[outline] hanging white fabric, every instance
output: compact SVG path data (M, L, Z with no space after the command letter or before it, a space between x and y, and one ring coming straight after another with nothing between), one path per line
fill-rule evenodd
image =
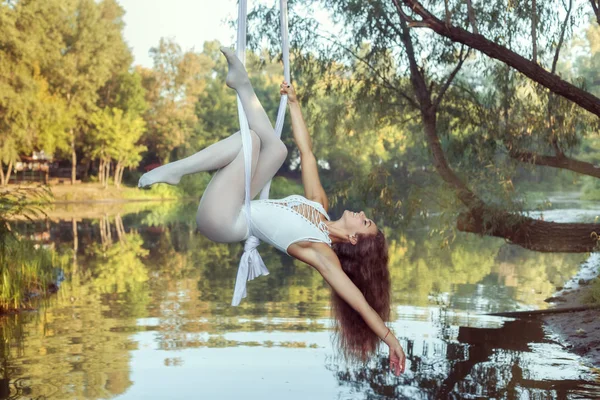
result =
M262 275L268 275L268 271L260 255L256 249L260 242L258 238L252 235L251 212L251 194L250 190L251 180L252 140L247 119L239 95L237 99L239 120L244 154L245 168L245 212L248 226L250 230L250 237L245 241L244 252L240 261L232 302L233 307L239 305L242 298L246 297L246 282ZM280 0L280 25L282 41L282 51L284 67L284 76L286 81L290 82L288 29L287 16L287 0ZM245 66L246 41L247 0L239 0L237 42L236 55ZM280 101L275 128L276 137L281 137L287 104L287 95L282 95ZM262 190L260 194L260 199L268 199L271 181L269 181Z

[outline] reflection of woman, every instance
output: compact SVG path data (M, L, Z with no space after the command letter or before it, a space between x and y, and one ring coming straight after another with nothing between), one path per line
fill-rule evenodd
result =
M382 320L389 318L390 304L387 246L384 235L364 213L345 211L340 219L331 222L327 214L328 200L320 181L315 157L312 152L312 146L293 87L283 81L280 91L288 96L295 142L299 148L305 197L296 195L277 200L256 200L251 202L252 234L317 269L334 290L332 300L341 349L348 357L366 360L376 349L381 338L390 348L390 366L397 375L404 370L405 357L401 345ZM215 242L238 242L248 237L250 232L244 213L244 161L240 132L212 145L191 156L154 169L140 177L139 186L144 187L159 182L177 184L183 175L204 171L217 170L205 191L199 205L196 219L199 231ZM287 156L286 146L277 138L266 114L255 94L243 65L229 49L221 48L230 66L226 84L238 92L250 126L253 146L252 151L251 191L253 198L275 174Z

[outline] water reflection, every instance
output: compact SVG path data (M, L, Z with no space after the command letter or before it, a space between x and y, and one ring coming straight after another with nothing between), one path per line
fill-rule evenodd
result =
M398 398L415 399L478 398L539 399L596 398L600 392L600 384L593 379L578 362L576 357L565 354L558 345L548 340L539 322L518 320L506 322L501 329L460 327L456 341L425 341L409 340L404 343L410 363L407 374L399 378L392 377L386 370L386 361L383 357L369 367L356 369L340 369L334 361L328 366L335 374L341 385L352 387L356 393L367 393L370 399Z
M548 337L539 323L484 316L480 313L545 307L543 300L575 272L585 255L537 254L504 244L503 240L463 236L447 249L422 229L400 232L388 231L394 302L393 326L408 354L407 374L397 379L387 372L384 356L361 368L348 366L335 357L331 343L327 285L315 271L270 248L259 249L272 274L249 283L248 296L239 308L229 306L242 245L216 245L194 232L192 207L182 209L169 202L151 207L139 205L133 212L102 210L92 219L77 218L77 211L69 210L69 219L18 227L33 237L41 237L58 251L75 255L59 292L40 312L1 317L0 334L3 339L0 349L0 398L241 398L389 398L591 398L600 396L600 390L590 369Z

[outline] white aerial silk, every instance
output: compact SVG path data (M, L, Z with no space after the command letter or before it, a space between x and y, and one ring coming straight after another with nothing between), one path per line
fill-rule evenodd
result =
M245 200L244 209L250 233L250 237L245 241L244 252L240 261L232 302L233 307L239 305L242 298L246 297L246 282L262 275L268 275L268 271L260 255L256 249L260 242L258 238L253 235L252 231L250 203L252 199L250 190L251 180L252 140L247 119L239 95L237 99L240 128L244 153L245 169ZM246 37L247 31L247 0L239 0L237 42L236 55L245 66ZM287 16L287 0L280 0L280 25L282 41L282 49L284 68L284 76L286 81L290 83L288 29ZM281 97L275 128L275 134L281 138L287 104L287 94ZM260 199L268 199L271 181L269 181L262 190L260 194Z

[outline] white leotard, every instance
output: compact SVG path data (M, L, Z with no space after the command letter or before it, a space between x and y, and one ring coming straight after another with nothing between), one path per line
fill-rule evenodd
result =
M251 224L244 240L252 235L255 239L246 241L244 253L240 262L232 301L232 305L237 306L246 295L246 285L247 281L269 273L256 248L259 243L258 239L270 244L289 255L287 251L290 245L301 241L322 242L331 246L328 229L320 216L330 219L323 207L320 203L309 200L302 196L292 195L282 199L276 200L272 199L256 200L251 202L250 210ZM247 212L242 207L242 213Z
M261 240L272 245L281 251L286 253L290 245L301 241L322 242L331 246L331 242L326 224L320 219L321 215L330 220L328 215L321 204L299 195L292 195L282 199L275 199L255 200L251 202L251 216L252 226L249 231Z

